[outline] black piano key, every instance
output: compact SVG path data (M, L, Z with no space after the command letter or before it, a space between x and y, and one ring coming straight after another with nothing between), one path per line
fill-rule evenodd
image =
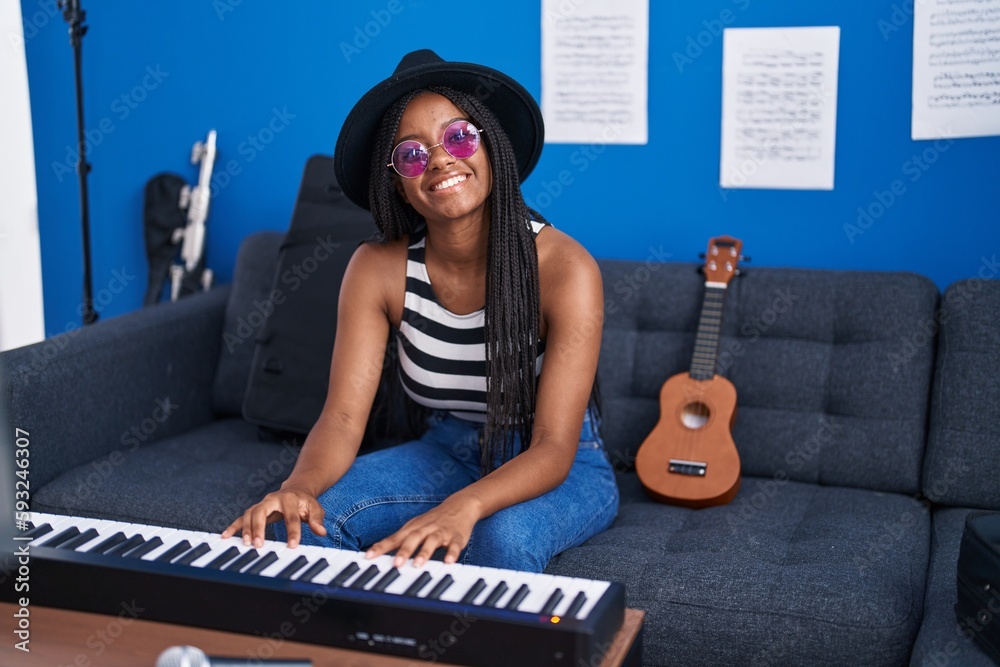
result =
M560 588L556 588L542 607L540 613L544 615L551 615L557 605L562 601L564 594Z
M169 562L181 554L189 550L191 546L187 540L183 540L168 549L154 560L160 562Z
M460 601L462 604L471 604L475 599L486 587L485 579L479 578L470 588Z
M123 555L125 558L139 558L151 552L163 544L162 540L159 536L155 536L143 544Z
M379 592L383 592L387 586L397 579L401 575L397 567L392 567L372 586L371 590Z
M586 601L586 595L581 591L576 596L564 616L574 619L577 613Z
M37 538L52 532L53 529L51 525L47 523L42 523L25 532L21 537L26 539L31 538Z
M214 559L205 565L206 569L222 569L222 567L238 556L240 552L238 547L232 546Z
M94 547L88 550L89 553L103 554L127 539L123 532L120 531L115 533Z
M432 580L432 576L429 572L425 571L419 575L417 579L413 581L409 587L404 591L403 595L415 596Z
M258 574L274 562L278 560L278 557L276 553L272 551L267 553L258 559L246 569L242 573L249 574Z
M515 592L511 599L505 607L505 609L512 610L516 610L525 597L529 594L530 590L527 584L522 584Z
M240 571L244 567L256 560L260 556L256 549L250 549L242 554L242 555L223 567L222 570L227 571Z
M121 556L144 543L145 539L140 534L136 534L107 551L105 555L112 556Z
M172 562L175 564L188 565L210 551L211 549L207 543L201 543L196 546Z
M44 541L38 546L53 547L58 547L64 543L80 535L80 530L74 526L64 530Z
M94 528L90 528L74 538L62 544L59 548L65 549L74 550L98 537L99 535L98 531Z
M439 580L427 595L426 598L435 600L440 598L440 597L450 586L454 581L453 577L447 574L440 580Z
M498 601L508 589L508 585L504 581L500 581L489 594L483 604L486 607L495 607Z
M320 558L301 574L298 580L310 582L321 572L326 569L329 565L328 561L324 558Z
M274 576L283 579L289 579L296 573L308 564L308 559L304 556L300 555Z
M360 566L355 562L351 562L336 575L329 583L330 586L340 586L358 571L360 570Z
M364 589L365 585L378 575L380 571L377 565L372 564L353 581L352 582L349 587L353 589Z

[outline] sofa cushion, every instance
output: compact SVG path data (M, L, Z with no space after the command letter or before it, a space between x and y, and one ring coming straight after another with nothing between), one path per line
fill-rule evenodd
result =
M946 290L939 318L940 328L927 452L924 468L924 492L933 502L944 505L1000 509L1000 383L1000 330L996 317L1000 312L1000 281L972 279L955 283Z
M921 332L933 319L939 291L929 280L916 274L756 268L731 281L725 302L718 370L736 386L739 407L733 432L744 474L769 477L779 473L792 480L910 493L919 491L934 346L932 338ZM604 437L617 469L630 469L637 449L659 419L659 391L666 378L689 369L705 281L692 264L599 260L604 280L606 314L599 372L604 411Z
M248 385L256 338L272 308L269 297L278 261L280 244L285 234L267 231L250 234L240 246L235 266L232 291L226 309L221 350L213 387L213 401L216 412L221 415L237 416L241 414L244 398Z
M933 536L922 624L913 651L911 665L922 667L990 667L994 664L989 657L977 647L971 638L977 627L974 620L968 624L960 625L956 617L955 606L957 599L957 563L966 516L973 510L960 508L944 508L935 510L933 514Z
M266 493L276 489L292 470L299 449L293 445L259 440L256 427L238 419L224 419L175 437L116 451L106 457L69 470L36 492L32 502L32 510L67 515L100 518L203 531L221 531Z
M924 505L900 494L745 477L736 499L728 505L694 511L642 500L635 473L619 475L622 501L617 520L609 530L551 560L546 572L625 583L627 606L646 610L645 632L656 640L645 644L644 664L718 665L817 664L899 665L906 662L920 622L929 549L930 519Z

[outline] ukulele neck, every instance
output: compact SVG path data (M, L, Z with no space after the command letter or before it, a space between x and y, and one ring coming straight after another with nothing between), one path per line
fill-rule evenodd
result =
M690 376L697 380L706 380L714 378L720 338L723 304L727 287L726 283L708 281L706 284L701 313L698 325L691 365Z

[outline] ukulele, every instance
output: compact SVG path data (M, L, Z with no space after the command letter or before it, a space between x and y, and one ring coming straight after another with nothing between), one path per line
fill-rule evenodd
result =
M660 420L638 449L635 462L637 474L648 495L660 502L698 508L728 503L736 496L740 483L740 459L731 434L736 412L736 390L730 381L715 373L717 358L724 298L729 281L737 272L736 268L741 257L742 241L728 236L710 238L704 269L706 278L704 299L696 336L690 372L674 375L663 384L660 394Z

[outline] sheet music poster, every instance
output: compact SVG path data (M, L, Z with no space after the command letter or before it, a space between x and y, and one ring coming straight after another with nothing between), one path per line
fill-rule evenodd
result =
M648 14L648 0L542 0L542 109L546 127L546 142L558 143L647 144Z
M921 0L914 3L912 139L1000 135L1000 0Z
M763 188L832 190L834 185L834 164L840 28L836 27L797 27L793 28L726 28L723 37L723 74L720 185L727 188Z

